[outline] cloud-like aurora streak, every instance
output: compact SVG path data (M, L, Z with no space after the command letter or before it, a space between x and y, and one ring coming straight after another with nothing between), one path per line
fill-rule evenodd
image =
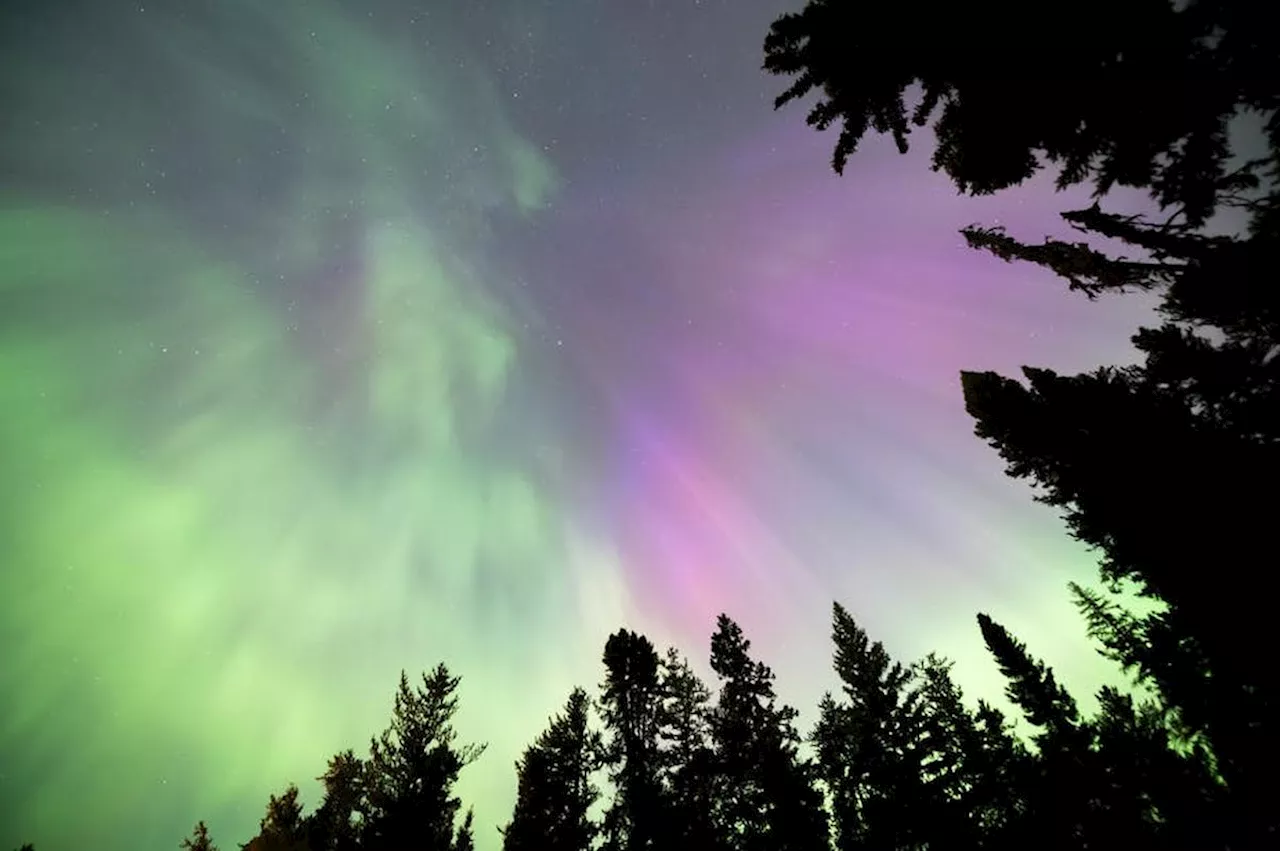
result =
M570 575L530 567L572 563L569 541L536 471L498 438L504 394L521 353L513 315L488 295L498 271L480 255L485 214L532 215L548 203L557 178L536 144L513 133L479 71L466 72L464 58L406 42L398 48L334 5L286 2L190 5L184 10L106 4L41 18L43 40L5 45L12 132L6 134L5 173L22 176L0 195L0 467L4 721L0 821L5 841L31 832L57 847L102 846L107 825L130 847L169 847L194 816L243 832L267 788L316 775L329 751L360 744L382 724L394 673L447 659L468 678L468 721L506 757L500 709L477 699L524 669L531 701L541 699L536 672L556 674L564 662L536 646L495 648L494 625L533 630L557 599L575 605ZM59 28L101 26L100 40L74 63L57 63ZM240 44L208 44L209 28L233 34Z

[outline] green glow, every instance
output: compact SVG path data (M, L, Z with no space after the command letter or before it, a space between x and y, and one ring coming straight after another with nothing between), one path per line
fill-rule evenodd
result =
M489 456L482 438L497 415L520 348L509 318L484 295L491 271L474 262L476 239L462 226L437 224L423 199L452 186L462 193L449 203L476 215L500 202L515 214L545 206L558 180L536 144L515 134L492 99L467 97L490 84L457 72L457 56L436 56L409 41L392 47L327 3L239 3L219 14L242 17L237 45L201 50L202 29L173 19L132 25L183 101L206 174L160 173L148 149L170 116L117 80L58 69L36 49L11 59L21 116L42 121L13 153L33 173L94 190L55 204L32 190L0 193L0 562L0 618L6 649L0 688L9 698L0 727L0 752L17 776L43 778L37 787L5 790L3 840L32 834L80 848L93 839L65 820L70 794L86 825L136 825L136 847L169 847L199 818L209 818L224 848L246 838L269 789L317 775L328 753L361 743L384 722L395 671L449 661L463 676L478 735L494 738L495 709L485 709L479 695L521 664L529 678L564 665L550 650L527 648L495 663L484 643L458 645L487 606L515 631L531 615L517 603L562 592L554 578L520 571L521 566L566 563L566 545L543 488L516 465ZM339 280L328 312L300 316L286 290L261 277L267 266L287 285L329 273ZM273 167L263 140L277 124L289 178L246 200ZM496 823L510 790L485 787L476 796L480 817ZM67 129L93 113L105 101L115 119L84 140ZM227 231L196 226L201 206L226 202ZM509 761L525 736L497 731L495 758ZM351 266L329 271L335 220ZM477 145L503 153L487 164L474 161ZM498 582L512 600L492 600Z

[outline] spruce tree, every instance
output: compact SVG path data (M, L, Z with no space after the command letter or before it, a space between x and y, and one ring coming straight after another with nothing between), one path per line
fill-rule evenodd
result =
M309 840L309 819L304 818L298 788L291 784L281 796L271 795L264 816L261 821L259 834L242 847L245 851L310 851Z
M839 603L834 603L832 621L835 671L841 682L841 700L828 693L819 703L819 718L812 735L823 780L827 785L837 848L848 851L884 844L890 848L900 844L895 835L902 820L890 809L897 805L905 773L901 764L902 743L898 715L906 697L909 675L902 665L893 662L880 642L873 643Z
M212 843L205 821L201 820L194 827L191 836L183 839L179 847L185 851L218 851L218 847Z
M1163 708L1152 700L1139 700L1110 686L1099 691L1099 711L1093 718L1083 718L1075 702L1044 663L1029 656L1025 646L985 615L979 617L984 638L1008 681L1007 695L1037 730L1034 740L1038 749L1026 778L1027 812L1018 827L1022 842L1054 842L1061 848L1113 846L1153 848L1233 848L1233 837L1221 830L1227 823L1218 785L1201 750L1177 750Z
M961 849L998 847L1007 840L1006 827L1017 818L1018 800L1016 744L998 714L985 724L964 705L962 692L951 676L952 663L932 653L911 667L912 687L911 712L907 720L912 731L907 752L919 771L917 807L912 815L919 824L914 832L922 846Z
M795 79L778 104L817 92L811 125L842 125L833 163L839 171L866 132L891 133L905 151L910 125L933 124L938 143L933 163L962 190L981 195L1018 183L1045 167L1056 169L1059 187L1089 184L1099 202L1114 185L1145 190L1162 210L1160 217L1116 215L1094 205L1063 213L1064 222L1088 239L1024 243L999 228L973 226L963 232L971 245L1003 259L1040 264L1087 296L1146 289L1160 297L1161 324L1134 335L1142 363L1069 376L1028 368L1021 383L990 373L965 373L961 385L978 433L1006 459L1010 475L1034 481L1040 500L1061 510L1073 536L1098 551L1108 590L1138 593L1162 604L1143 616L1123 616L1096 597L1083 602L1095 631L1142 685L1153 688L1184 748L1204 744L1235 808L1221 829L1243 847L1273 842L1280 826L1271 798L1271 768L1280 758L1277 687L1265 664L1278 651L1266 594L1253 592L1258 554L1269 551L1272 502L1264 492L1280 469L1280 292L1271 283L1280 265L1280 87L1280 38L1251 0L1185 3L1088 0L1042 28L1004 3L891 7L812 0L802 12L780 17L766 39L766 68ZM1226 122L1242 110L1262 118L1257 157L1229 147ZM1229 209L1248 220L1245 231L1223 236L1204 229L1210 216ZM906 91L917 83L924 97L913 112L906 107ZM990 72L1018 66L1018 75Z
M402 673L395 698L391 726L371 742L370 757L365 766L364 785L368 811L361 847L385 851L413 848L425 851L452 851L458 838L454 824L462 804L452 791L461 769L475 760L484 748L480 745L456 746L452 722L457 709L456 693L459 682L442 664L423 676L421 686L412 687L406 675Z
M1016 769L1017 747L998 714L987 708L987 717L976 717L963 705L961 692L950 677L950 664L934 654L907 668L893 660L880 642L872 642L843 607L835 603L832 621L835 669L842 686L838 696L826 695L820 705L820 716L812 736L829 794L838 849L947 847L955 849L993 847L1004 834L1016 808L1016 787L1008 773Z
M317 778L323 783L323 796L320 805L308 820L311 851L356 851L360 846L360 836L365 808L364 778L365 764L349 749L332 757L324 774Z
M603 826L605 848L614 851L635 851L656 847L662 835L665 813L660 774L659 735L661 696L658 655L652 643L645 637L624 628L608 638L603 658L607 674L601 691L601 712L608 738L604 746L604 760L615 788L613 803L605 812Z
M469 807L456 833L450 851L474 851L474 812Z
M778 703L773 688L774 673L767 665L750 658L750 644L737 624L722 613L711 641L711 667L721 682L717 702L710 715L710 735L721 780L713 813L727 847L736 851L815 851L829 847L828 827L814 766L798 755L799 736L794 725L796 710Z
M1089 730L1081 717L1075 700L1057 681L1052 669L1028 653L1025 645L985 614L979 614L978 620L985 641L1006 681L1006 695L1035 729L1032 739L1038 749L1032 770L1026 779L1027 819L1023 839L1044 842L1047 847L1068 849L1085 847L1098 836L1094 796L1103 794L1102 778L1091 750Z
M659 711L660 759L663 771L663 782L670 814L662 847L676 851L715 851L724 841L717 834L712 817L712 809L716 796L716 781L714 754L710 744L709 710L710 691L675 648L669 648L662 662L660 672L662 700Z
M932 124L937 143L932 167L948 174L962 191L984 195L1020 183L1043 168L1053 167L1060 187L1089 182L1100 195L1117 185L1149 190L1164 207L1183 206L1193 224L1203 223L1218 205L1214 183L1228 168L1226 122L1241 108L1263 113L1272 146L1280 139L1280 92L1275 85L1280 42L1261 5L1251 0L1176 3L1158 0L1082 0L1054 16L1052 27L1007 0L989 0L963 5L934 0L909 5L853 3L842 0L809 0L802 9L775 19L764 42L764 69L791 79L791 85L776 98L777 108L815 93L807 123L820 130L840 126L831 164L840 173L867 132L889 134L904 153L913 128ZM912 89L921 95L914 107L907 105Z
M585 691L579 688L572 692L562 712L551 719L548 727L525 752L517 765L517 797L511 821L503 830L503 851L589 851L598 830L589 813L598 796L592 777L599 756L600 736L589 726L589 699Z

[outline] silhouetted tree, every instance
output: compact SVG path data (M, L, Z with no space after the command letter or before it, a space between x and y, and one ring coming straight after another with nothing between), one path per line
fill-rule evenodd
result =
M777 703L773 685L774 675L769 667L749 657L750 644L737 624L722 613L711 641L711 667L721 682L717 702L710 715L710 737L715 751L717 767L722 776L714 811L718 827L728 847L736 851L807 851L829 847L828 826L813 764L798 757L799 736L794 726L795 709Z
M711 851L724 845L716 831L712 816L716 793L715 755L710 743L709 707L710 691L675 648L669 648L660 668L662 701L659 708L660 758L670 815L662 847L674 850Z
M881 642L872 642L841 605L833 605L832 631L835 669L841 683L840 697L824 696L813 737L829 794L838 849L907 848L973 848L998 846L1018 808L1017 775L1021 753L997 712L983 705L978 719L965 708L947 662L932 654L909 668L893 661Z
M1231 837L1223 835L1220 826L1228 822L1229 816L1221 810L1221 789L1211 770L1202 747L1179 750L1171 745L1166 712L1156 701L1140 700L1107 686L1099 692L1100 711L1091 724L1095 750L1106 776L1106 788L1117 798L1125 818L1140 819L1151 838L1147 846L1166 848L1228 848Z
M821 97L809 120L819 127L842 123L833 163L838 171L867 131L893 134L904 151L910 122L933 125L939 142L933 162L965 192L987 193L1018 183L1048 164L1057 167L1059 187L1088 182L1098 198L1117 184L1146 190L1170 216L1162 220L1104 212L1098 204L1062 214L1066 223L1092 240L1022 243L999 228L969 227L963 232L970 244L1006 260L1031 262L1051 270L1088 296L1139 289L1158 291L1163 325L1136 333L1142 364L1066 378L1047 370L1025 370L1026 385L989 373L964 373L965 401L980 434L1002 454L1012 476L1034 480L1041 500L1062 510L1074 537L1098 550L1109 590L1133 590L1164 605L1142 616L1128 615L1101 597L1078 598L1094 633L1139 682L1156 690L1168 730L1186 747L1202 746L1229 791L1233 811L1221 828L1238 846L1274 843L1280 826L1270 793L1272 768L1280 758L1276 684L1265 663L1280 650L1270 623L1269 594L1249 593L1259 553L1269 551L1273 500L1261 494L1280 471L1280 294L1272 282L1280 263L1280 85L1280 37L1251 0L1084 3L1042 27L1007 4L884 6L818 0L776 21L766 41L766 68L795 78L778 106L816 90ZM1259 113L1264 122L1264 155L1246 160L1228 147L1227 121L1241 109ZM1202 226L1224 208L1243 213L1249 225L1242 234L1213 235ZM905 93L915 83L924 97L909 117ZM1127 257L1098 246L1123 244Z
M974 713L973 739L965 748L968 808L983 849L1015 849L1029 847L1024 836L1026 822L1025 781L1035 765L1021 740L1017 738L1001 712L985 701L980 700Z
M880 642L873 643L839 603L833 604L832 631L835 670L842 684L842 701L827 693L819 705L819 720L812 735L821 772L829 791L837 847L841 850L906 847L906 838L898 834L908 829L915 819L901 816L913 796L905 787L919 779L919 766L909 765L906 750L912 732L903 724L910 674L901 664L893 662Z
M1176 750L1162 707L1152 701L1140 701L1109 686L1098 692L1100 710L1093 719L1082 719L1075 702L1043 663L1030 657L1024 645L984 615L979 616L983 636L1008 681L1007 695L1037 730L1034 737L1038 750L1031 775L1025 776L1028 810L1018 838L1045 846L1063 847L1233 848L1220 805L1219 788L1201 752Z
M503 830L503 851L589 851L598 830L588 812L598 798L598 791L592 780L600 749L600 736L589 727L589 698L582 688L572 691L563 712L552 718L548 727L526 751L517 765L517 797L511 821Z
M1258 553L1269 546L1268 500L1256 498L1260 484L1280 473L1280 433L1269 419L1246 410L1265 407L1257 392L1276 400L1275 379L1247 384L1251 371L1231 367L1239 352L1230 338L1218 348L1169 329L1138 334L1137 345L1148 348L1148 366L1064 378L1046 370L1025 370L1028 386L991 374L965 374L966 406L978 421L977 432L1000 450L1013 476L1033 478L1044 487L1039 499L1062 509L1074 536L1101 551L1103 576L1113 589L1130 586L1165 606L1139 618L1096 594L1076 596L1095 636L1138 680L1157 689L1187 742L1204 741L1240 810L1230 821L1243 823L1257 843L1275 832L1277 821L1269 801L1270 767L1280 756L1275 719L1276 685L1258 664L1277 649L1265 594L1240 593ZM1202 384L1221 382L1221 404L1203 398ZM1160 341L1181 340L1201 355L1187 358ZM1254 346L1253 358L1261 371L1276 370L1276 363ZM1206 565L1223 565L1212 578L1205 574ZM1238 582L1228 579L1232 570L1244 571ZM1229 385L1242 381L1234 396Z
M912 731L907 752L919 767L918 801L913 820L921 823L914 831L924 847L962 849L1008 847L1011 840L1010 827L1018 822L1023 810L1020 780L1026 769L1026 755L997 710L981 702L975 715L964 705L962 693L951 677L952 663L932 654L911 667L912 685L904 727Z
M1090 749L1089 732L1081 718L1075 700L1057 681L1051 669L1028 654L1026 646L983 613L977 618L985 641L1007 683L1006 696L1036 730L1032 738L1038 750L1033 776L1028 777L1025 790L1031 828L1024 837L1057 848L1081 848L1097 837L1093 822L1095 807L1093 798L1103 792Z
M474 851L474 814L472 809L469 807L455 836L452 846L452 851Z
M963 192L987 194L1022 182L1049 162L1057 167L1060 187L1090 181L1100 195L1116 185L1150 189L1163 206L1184 206L1190 221L1203 224L1216 205L1215 181L1224 175L1229 157L1225 124L1242 107L1273 114L1280 100L1275 81L1280 41L1253 0L1178 3L1140 0L1085 0L1054 16L1051 27L1006 0L960 5L939 0L909 5L810 0L801 11L775 20L765 41L765 70L794 79L775 106L818 93L807 123L821 130L840 123L832 165L838 173L868 131L891 135L905 153L911 128L932 124L937 140L933 168L946 172ZM1271 114L1267 129L1273 145L1280 139L1280 125ZM917 85L921 101L910 109L906 93Z
M201 820L194 827L191 836L182 840L179 847L185 851L218 851L217 846L212 843L205 821Z
M659 678L659 657L651 642L641 635L624 628L608 638L603 657L606 673L600 701L603 720L609 736L604 748L604 758L616 790L612 805L605 812L603 827L606 848L628 851L654 847L660 838L663 822L663 804L658 747L661 694Z
M456 746L452 721L458 707L456 693L459 682L443 664L423 676L421 687L412 687L403 672L395 699L391 726L371 743L371 752L363 774L367 812L362 848L394 851L411 847L425 851L453 851L460 836L454 826L461 804L452 791L461 769L479 757L484 745Z
M245 851L309 851L309 821L303 817L298 787L291 784L281 796L270 795L266 813L261 821L259 834L241 848Z
M309 838L312 851L353 851L360 847L360 832L363 824L364 800L364 763L349 749L332 757L324 774L319 777L324 789L321 804L309 819Z

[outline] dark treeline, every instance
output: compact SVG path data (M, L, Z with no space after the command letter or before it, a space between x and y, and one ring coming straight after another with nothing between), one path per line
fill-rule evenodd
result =
M1023 739L991 704L965 704L943 657L897 663L837 605L831 626L839 690L822 700L813 730L797 730L795 710L777 703L772 670L755 659L738 625L722 616L709 646L713 689L674 650L661 655L645 637L622 629L604 647L604 680L595 696L577 689L516 765L517 801L502 835L505 848L553 851L883 849L1259 849L1280 847L1272 774L1280 761L1271 574L1280 450L1280 189L1280 32L1255 0L1085 0L1043 12L1006 0L900 3L813 0L774 22L765 42L765 69L791 79L776 106L816 94L807 121L818 129L839 126L832 166L841 173L868 132L890 134L904 152L914 129L931 127L938 141L932 165L968 194L997 193L1049 168L1061 187L1090 186L1096 203L1061 215L1083 239L1024 242L1001 229L974 225L962 232L972 247L1050 270L1088 298L1140 289L1160 296L1159 325L1135 333L1141 363L1070 376L1028 367L1020 381L989 373L962 373L962 391L979 435L1062 516L1070 534L1099 554L1100 585L1071 588L1085 628L1103 654L1130 676L1134 690L1103 689L1091 717L1022 643L986 615L977 624L1007 683L1007 696L1032 732ZM416 684L401 678L391 724L362 759L349 750L330 759L319 804L305 816L295 787L271 798L251 850L471 849L473 822L452 790L459 773L482 749L453 739L458 680L440 666ZM1159 216L1119 216L1101 206L1116 185L1148 192ZM1256 151L1232 151L1227 125L1244 113L1261 121ZM1246 224L1232 236L1210 232L1205 223L1226 210ZM213 848L202 823L182 847ZM1125 605L1134 593L1147 599L1141 613Z
M905 666L867 636L844 607L835 605L832 620L833 665L840 689L822 698L815 727L805 736L796 728L796 710L777 702L772 669L751 656L751 644L736 623L722 614L709 644L715 689L709 688L674 648L661 655L647 638L625 628L610 636L603 653L603 681L594 697L578 687L516 764L517 796L510 820L501 830L504 851L634 851L641 848L716 851L825 851L829 849L991 849L1120 847L1211 848L1227 816L1225 788L1203 748L1179 749L1160 704L1104 688L1098 713L1086 718L1047 667L997 623L980 615L982 635L1008 681L1007 696L1035 732L1029 743L1016 737L1002 713L984 701L966 706L947 661L935 654ZM473 823L452 790L461 770L480 755L482 746L457 744L452 727L460 680L441 665L414 684L402 674L389 728L372 741L366 759L347 751L330 759L319 804L305 815L295 785L270 798L257 835L239 847L247 851L464 851L473 848ZM214 848L203 822L181 847L203 851Z
M816 94L807 122L819 130L839 126L832 166L840 173L868 131L891 135L904 153L914 128L931 127L937 141L932 164L966 194L991 194L1049 169L1060 187L1089 186L1095 203L1061 213L1064 222L1088 240L1023 242L1002 229L973 225L962 231L969 244L1005 260L1038 264L1089 298L1141 289L1159 296L1159 326L1139 329L1133 338L1142 362L1073 376L1024 367L1024 382L989 373L962 373L963 392L978 435L999 451L1011 476L1032 481L1038 500L1061 510L1071 535L1100 555L1101 589L1071 588L1093 639L1154 698L1129 713L1120 694L1102 694L1106 725L1083 732L1069 698L1031 666L1000 659L1006 674L1041 681L1021 698L1039 726L1040 771L1079 778L1062 786L1063 828L1030 844L1096 845L1072 813L1071 795L1092 797L1091 813L1108 793L1136 782L1133 806L1197 814L1176 841L1193 848L1280 848L1272 775L1280 755L1271 582L1280 451L1280 189L1280 29L1266 23L1266 4L1245 0L1086 0L1037 12L1007 0L901 3L812 0L774 22L765 42L765 70L792 79L775 106ZM1159 215L1122 217L1101 208L1114 186L1146 191ZM1231 124L1244 117L1261 129L1233 150ZM984 620L983 633L998 656L1018 649ZM1155 605L1146 615L1125 609L1122 592L1138 593ZM1212 776L1213 783L1188 797L1182 771ZM1221 213L1231 214L1234 233L1220 236L1205 225ZM1109 769L1107 753L1137 747L1132 763ZM1167 741L1183 759L1164 766Z

